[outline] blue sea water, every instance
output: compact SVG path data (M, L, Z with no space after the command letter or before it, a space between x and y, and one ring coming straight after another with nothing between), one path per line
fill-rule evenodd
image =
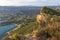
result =
M0 26L0 40L1 40L2 37L9 31L10 31L16 27L16 25L14 24L8 24L10 25Z

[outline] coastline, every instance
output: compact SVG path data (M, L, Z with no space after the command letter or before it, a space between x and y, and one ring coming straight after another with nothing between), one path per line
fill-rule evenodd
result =
M3 40L7 38L8 38L8 34L12 32L13 31L18 30L16 29L20 28L21 24L17 25L18 24L14 24L17 26L15 28L7 32L6 35L0 40Z

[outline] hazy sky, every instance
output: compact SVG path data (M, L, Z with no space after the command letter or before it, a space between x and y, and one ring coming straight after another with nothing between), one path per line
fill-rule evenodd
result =
M60 0L0 0L0 6L26 6L30 5L35 6L51 6L56 5L54 6L59 5L60 5Z

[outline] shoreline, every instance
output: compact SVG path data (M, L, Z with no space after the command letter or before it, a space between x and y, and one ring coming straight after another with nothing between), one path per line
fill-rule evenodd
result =
M7 34L0 40L3 40L7 38L9 33L11 33L13 31L18 30L16 29L20 28L21 24L17 25L19 24L14 24L17 26L15 28L5 33Z

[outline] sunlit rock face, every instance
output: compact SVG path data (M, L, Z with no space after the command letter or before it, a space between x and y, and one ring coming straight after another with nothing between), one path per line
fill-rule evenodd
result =
M36 18L38 23L40 23L41 18L42 20L41 15L37 15L37 17Z
M55 10L58 12L60 12L60 7L57 7Z
M38 14L36 18L38 23L45 22L47 22L50 18L51 16L49 14L41 13L39 15Z

